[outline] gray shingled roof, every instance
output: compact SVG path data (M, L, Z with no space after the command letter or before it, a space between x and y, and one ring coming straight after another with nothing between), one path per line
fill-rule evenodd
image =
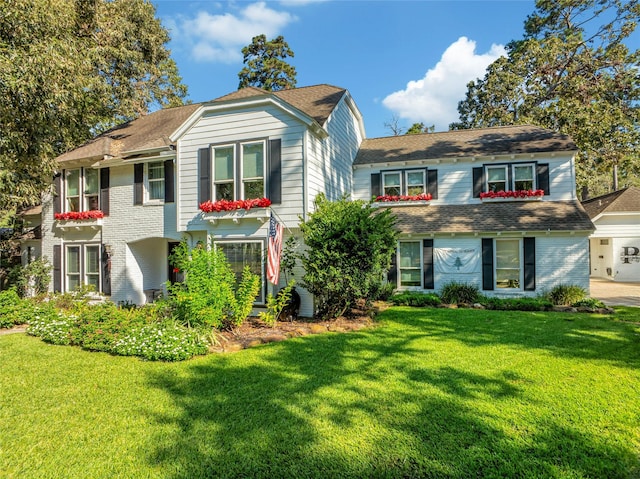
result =
M312 86L271 92L254 87L248 87L218 98L212 102L219 102L244 99L248 98L272 95L284 101L309 116L322 125L326 122L330 115L346 92L346 89L324 84Z
M124 152L163 147L171 145L169 136L177 130L202 103L160 110L114 128L93 139L85 144L58 157L59 162L87 159L101 159L106 155L117 156ZM211 103L238 100L248 98L273 95L306 114L322 125L326 122L332 112L347 91L345 89L325 84L274 92L270 92L254 87L248 87L213 100Z
M578 148L569 137L544 128L528 125L518 125L481 129L458 130L436 133L429 133L414 135L404 135L364 140L353 164L367 164L428 159L455 158L509 154L526 154L546 152L574 151Z
M171 144L169 137L200 105L195 103L178 107L165 109L154 112L118 126L104 133L81 146L58 157L59 162L84 159L102 159L105 155L116 156L124 152L167 146Z
M634 187L629 187L604 195L583 201L582 204L590 217L593 218L602 213L639 212L640 212L640 188Z
M590 231L596 229L578 201L514 201L512 202L496 202L477 204L455 205L390 206L391 210L397 218L397 227L400 232L406 234L455 233L481 233L535 231Z

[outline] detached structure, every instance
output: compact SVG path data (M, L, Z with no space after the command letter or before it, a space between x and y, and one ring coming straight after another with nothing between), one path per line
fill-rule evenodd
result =
M591 276L609 279L616 281L623 281L640 282L640 188L630 187L615 192L583 201L583 205L595 225L596 229L590 240Z
M179 281L179 273L169 264L168 257L179 240L221 248L238 274L246 264L263 279L255 307L263 306L267 293L284 285L284 277L276 287L264 280L269 217L273 214L285 227L285 237L299 234L299 217L305 218L319 192L334 200L346 193L355 199L378 198L378 207L391 208L397 217L401 236L389 280L399 289L437 290L450 280L476 284L488 295L518 296L535 295L558 284L576 284L589 289L588 238L595 228L576 197L574 161L576 147L568 137L534 126L520 126L366 139L362 116L348 91L328 84L274 92L249 87L209 102L158 111L116 128L59 157L60 172L55 181L56 197L45 199L42 217L42 252L54 265L52 289L65 292L87 283L118 301L145 303L163 291L167 281ZM313 315L313 298L300 287L302 316Z

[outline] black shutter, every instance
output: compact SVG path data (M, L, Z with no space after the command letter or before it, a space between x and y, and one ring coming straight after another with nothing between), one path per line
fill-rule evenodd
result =
M61 250L61 245L53 245L53 269L52 267L53 274L53 292L62 292L62 274L61 267L62 263Z
M473 167L473 197L478 199L483 191L484 187L484 167Z
M134 205L141 205L143 202L143 192L144 170L144 164L140 163L134 165Z
M431 194L433 200L438 198L438 170L427 170L427 193Z
M433 245L433 239L423 239L423 289L434 289Z
M524 257L524 291L535 291L536 287L536 268L535 237L527 237L523 239Z
M164 201L166 203L173 203L175 200L175 190L174 171L173 160L165 160L164 165L164 178L165 182Z
M53 206L53 210L54 214L62 212L62 176L64 172L58 173L54 178Z
M493 253L493 239L489 238L482 238L482 281L483 283L482 290L494 290L494 276Z
M207 148L202 148L198 150L198 204L201 204L212 199L211 196L211 163L210 154L211 150L208 146Z
M102 293L106 295L111 295L111 261L110 256L105 245L102 245L102 272Z
M398 269L397 266L397 256L398 250L396 249L393 254L391 258L391 263L390 268L387 274L387 282L393 285L394 288L397 288Z
M269 165L268 170L269 174L268 183L269 187L268 196L272 204L280 204L282 200L282 183L281 176L282 178L281 165L281 139L274 139L269 141Z
M371 174L371 195L374 199L382 194L381 187L381 174L379 173L373 173L375 174Z
M537 169L537 188L543 190L545 195L550 195L549 168L549 164L537 164L536 171Z
M506 192L507 191L511 190L515 190L515 185L513 181L513 168L510 164L507 168L507 183L505 187Z
M109 201L110 197L109 193L110 183L110 172L109 168L102 168L100 171L100 208L104 215L109 215Z

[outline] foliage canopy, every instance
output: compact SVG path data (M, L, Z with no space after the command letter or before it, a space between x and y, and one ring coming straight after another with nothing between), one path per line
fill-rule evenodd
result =
M56 156L83 143L102 131L146 113L153 106L175 106L181 104L187 93L165 43L169 41L168 32L156 17L154 5L145 0L16 0L2 3L0 21L0 211L11 210L17 206L39 202L41 193L50 185Z
M624 42L635 29L640 15L638 0L569 0L565 1L537 0L535 12L526 19L524 38L507 44L507 54L490 65L484 78L469 83L465 99L459 103L460 121L450 126L455 129L531 123L571 135L580 151L577 163L577 180L580 187L588 187L594 195L608 192L612 172L617 170L623 183L628 185L637 180L640 167L637 146L640 142L640 76L638 70L640 50L630 51Z
M284 60L288 57L294 57L294 53L281 35L271 40L267 41L266 35L262 34L252 38L252 43L242 49L245 67L239 72L239 89L249 86L255 86L270 91L277 91L285 89L294 88L296 84L296 69Z

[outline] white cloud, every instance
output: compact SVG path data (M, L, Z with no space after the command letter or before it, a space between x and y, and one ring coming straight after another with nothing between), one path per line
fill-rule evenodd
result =
M435 125L437 131L448 129L448 125L458 119L457 106L458 102L464 98L468 82L483 77L487 66L501 56L506 54L503 46L494 44L488 52L480 55L475 52L477 42L461 37L446 49L438 63L433 68L428 70L423 79L409 82L404 90L398 91L389 95L383 100L383 104L401 118L413 122L423 122L426 126Z
M193 58L197 61L230 63L242 61L241 48L251 43L253 37L260 34L265 34L269 40L276 36L287 25L297 20L296 16L284 11L277 11L268 7L265 2L255 2L234 13L212 14L205 11L199 11L195 17L180 17L172 22L171 29L174 40L189 43Z

